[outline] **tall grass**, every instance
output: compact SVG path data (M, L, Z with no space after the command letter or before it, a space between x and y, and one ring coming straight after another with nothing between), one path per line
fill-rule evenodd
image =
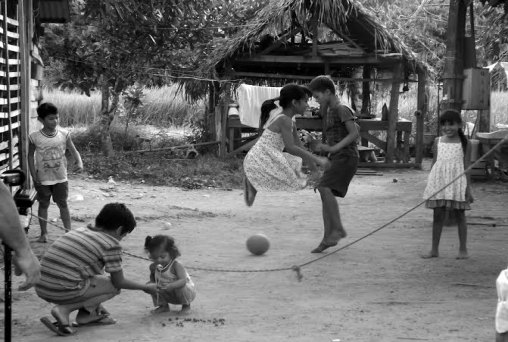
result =
M91 125L97 121L99 117L101 104L101 97L99 92L92 92L90 97L75 91L70 92L47 88L43 90L43 102L51 102L59 108L60 118L60 124L65 127L74 126L87 126Z
M153 125L161 127L174 127L191 126L204 115L205 104L201 102L194 104L187 103L183 93L177 93L177 86L166 86L159 88L145 88L141 106L135 116L134 123L145 125ZM96 92L92 93L90 97L76 92L68 92L52 89L44 89L44 101L52 102L60 109L62 126L90 126L97 122L100 114L100 94ZM496 124L508 124L508 92L493 91L491 95L491 130L496 130ZM399 99L399 117L413 122L413 136L416 123L414 114L417 108L417 90L416 84L411 84L408 92L401 93ZM425 123L424 132L433 134L437 132L438 99L437 88L430 86L429 91L429 109L427 115L424 119ZM389 105L390 97L389 88L379 90L373 103L372 113L380 117L383 104ZM478 111L466 111L464 114L466 121L474 122Z
M142 104L137 110L132 119L137 124L149 124L163 127L178 126L188 126L193 124L198 120L203 117L205 109L203 102L191 104L186 101L183 93L177 91L177 86L165 86L158 88L145 88L143 91ZM64 126L91 126L99 120L101 105L101 96L99 92L92 92L90 97L75 91L64 91L56 89L44 89L43 93L44 101L52 102L59 108L61 125ZM121 102L119 113L121 117L122 111L122 104Z

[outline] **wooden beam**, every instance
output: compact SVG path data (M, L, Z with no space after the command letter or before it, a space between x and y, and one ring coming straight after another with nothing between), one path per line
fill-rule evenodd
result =
M383 141L371 134L366 131L360 131L360 137L372 143L376 146L383 150L386 154L387 145L386 147L386 142Z
M143 153L154 152L167 151L171 151L180 149L184 149L193 148L201 146L208 146L213 145L220 144L220 141L212 141L208 142L204 142L192 144L179 145L177 146L160 148L152 149L129 151L124 152L124 154Z
M231 74L235 78L247 77L248 78L262 78L287 79L291 79L312 80L316 76L310 76L291 74L267 73L236 71ZM359 78L343 77L329 76L335 81L347 81L370 82L392 82L395 80L392 78L384 78L380 79L372 78ZM417 82L417 80L409 80L409 82ZM403 81L402 77L399 81Z
M415 112L416 120L415 158L415 164L421 164L423 159L424 137L424 120L427 115L428 107L428 98L426 89L427 77L426 73L423 71L419 71L418 74L417 106L417 111Z
M236 154L248 151L259 139L259 137L256 138L246 143L240 147L230 152L228 155L236 155Z
M400 84L399 77L401 77L402 71L402 64L397 64L393 70L394 81L392 85L389 108L388 119L387 141L387 145L385 161L387 163L392 163L395 156L396 144L396 127L398 119L398 106L399 100Z
M278 63L299 64L297 63L306 64L323 64L327 62L331 64L381 64L400 61L400 57L391 57L383 58L379 56L351 57L345 57L335 58L331 57L325 58L317 56L318 57L296 56L272 55L256 55L258 56L240 57L234 60L234 64L257 63Z
M370 111L371 104L370 97L370 85L369 81L362 81L362 101L361 114L371 114ZM362 74L363 79L370 79L372 68L372 67L368 65L364 65L363 67Z
M389 163L369 162L358 162L358 167L379 168L415 168L419 169L421 166L414 163L392 163L394 162Z
M334 31L338 36L349 43L355 47L364 51L366 50L357 43L349 37L346 35L339 34L335 31Z

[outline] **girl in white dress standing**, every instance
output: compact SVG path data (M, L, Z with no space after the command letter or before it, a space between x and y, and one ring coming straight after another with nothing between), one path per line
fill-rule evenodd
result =
M473 201L470 189L470 176L461 173L468 167L470 159L470 145L462 130L462 121L460 113L454 110L447 110L439 117L443 135L435 139L434 148L434 156L432 168L428 177L428 182L423 196L426 200L426 207L433 209L432 250L422 257L426 258L439 257L438 249L445 218L447 213L455 216L458 225L459 245L459 253L457 259L468 259L467 242L467 227L465 211L470 209L470 205ZM435 195L435 193L459 176L462 175L449 186Z
M279 97L264 102L261 108L260 129L264 129L259 139L246 156L244 160L245 183L244 187L245 201L248 206L252 205L258 190L301 190L307 185L307 177L302 171L302 158L306 161L309 168L317 178L317 165L325 168L330 164L327 158L314 155L303 148L301 143L292 117L297 114L302 114L307 109L310 90L295 84L288 84L281 89ZM277 108L276 101L283 110L280 112L273 111Z

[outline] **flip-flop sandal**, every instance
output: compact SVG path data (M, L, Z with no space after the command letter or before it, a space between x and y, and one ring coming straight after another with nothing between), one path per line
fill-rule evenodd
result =
M109 325L116 324L117 321L114 319L108 316L104 316L100 318L87 323L82 323L74 322L73 321L71 325L74 327L93 326Z
M51 318L50 318L46 316L40 319L41 322L49 329L60 336L67 336L71 335L75 333L75 331L73 330L68 326L61 325L60 323L51 321Z

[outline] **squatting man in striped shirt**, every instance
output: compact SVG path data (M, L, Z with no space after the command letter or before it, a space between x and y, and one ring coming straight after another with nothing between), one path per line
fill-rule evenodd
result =
M94 324L114 324L115 320L109 317L109 313L101 304L120 293L120 289L142 290L150 294L156 294L156 284L142 284L125 278L122 269L122 249L119 241L135 228L136 222L132 213L123 203L109 203L104 206L96 218L94 228L78 228L67 233L56 240L45 253L41 261L41 278L35 289L38 296L48 302L56 304L50 312L56 322L49 317L41 317L41 322L52 331L62 336L74 334L75 330L70 327L70 314L77 310L76 321L72 326L78 326ZM110 275L104 275L104 271Z

